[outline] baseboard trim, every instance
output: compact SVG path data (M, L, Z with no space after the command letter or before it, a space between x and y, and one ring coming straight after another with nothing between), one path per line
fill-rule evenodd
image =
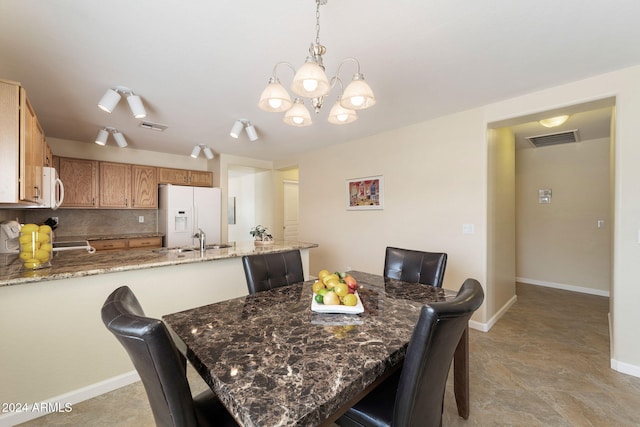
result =
M141 380L136 370L99 382L37 403L30 403L27 411L7 413L0 416L0 427L9 427L35 419L53 412L59 411L64 412L63 409L71 405L76 404L128 385Z
M517 282L552 288L571 291L576 292L588 294L609 297L611 293L608 291L571 285L538 280L520 277L516 277Z
M503 306L487 323L483 323L471 320L469 323L470 328L484 332L488 332L497 322L509 309L517 300L517 296L514 295L507 303L503 305Z
M618 372L640 378L640 366L637 366L611 359L610 364L610 368Z

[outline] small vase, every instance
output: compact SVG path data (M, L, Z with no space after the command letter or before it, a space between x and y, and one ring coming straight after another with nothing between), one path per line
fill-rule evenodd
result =
M272 240L254 240L254 244L257 246L264 246L273 244L275 242Z

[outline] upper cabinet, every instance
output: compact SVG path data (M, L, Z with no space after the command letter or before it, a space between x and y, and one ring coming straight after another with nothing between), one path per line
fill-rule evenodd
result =
M65 198L62 207L121 209L154 209L158 208L157 177L157 167L151 166L137 165L60 157L55 159L55 163L58 167L60 178L65 186Z
M138 165L132 165L132 208L147 209L154 209L158 207L158 186L157 167Z
M98 162L93 160L89 160L59 157L56 161L59 169L59 176L65 187L65 194L64 201L61 207L98 208L98 197Z
M168 184L192 186L213 187L213 172L166 168L160 168L158 170L158 183L163 184Z
M4 80L0 80L0 203L23 203L30 204L42 202L42 168L44 164L45 139L44 134L24 89L18 83Z
M100 172L99 179L99 204L101 208L131 208L131 165L127 164L119 163L99 162L99 168Z

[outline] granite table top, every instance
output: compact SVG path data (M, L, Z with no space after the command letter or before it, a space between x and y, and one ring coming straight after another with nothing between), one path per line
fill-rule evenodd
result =
M316 426L331 422L342 406L360 393L382 375L397 367L403 359L409 340L423 304L453 298L457 292L425 285L408 283L360 272L350 272L359 282L359 293L366 311L361 314L324 314L311 311L312 281L296 284L163 316L165 322L186 345L188 359L241 425L246 427L287 426Z
M17 254L1 254L0 265L0 287L36 282L87 276L115 272L200 262L206 262L262 253L279 252L296 249L306 249L319 246L313 243L286 241L277 241L267 246L255 246L252 241L235 243L231 248L209 249L202 255L198 250L190 252L177 253L164 251L157 249L138 249L125 251L103 252L98 252L91 254L84 250L65 251L55 252L50 267L34 270L25 270Z

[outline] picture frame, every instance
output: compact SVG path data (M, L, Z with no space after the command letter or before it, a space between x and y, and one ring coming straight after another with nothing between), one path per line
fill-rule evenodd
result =
M346 180L346 210L380 210L384 209L384 179L382 175L356 178Z

